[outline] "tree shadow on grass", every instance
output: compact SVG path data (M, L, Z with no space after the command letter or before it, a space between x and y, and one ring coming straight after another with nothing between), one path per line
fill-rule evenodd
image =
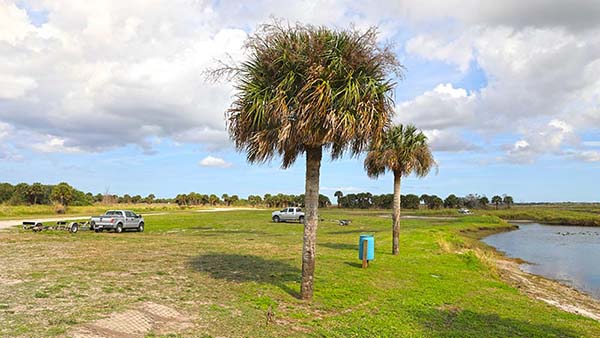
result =
M287 282L300 282L301 274L301 270L282 261L276 260L265 259L259 256L218 253L211 253L195 257L190 260L189 264L193 270L210 274L211 278L222 279L229 281L238 283L247 282L254 282L274 285L296 298L300 297L299 293L286 285Z
M346 230L340 231L328 232L328 234L336 235L351 234L359 233L360 234L365 233L365 234L381 232L383 230L372 230L358 229L354 229L352 230Z
M435 337L545 337L580 337L581 333L576 332L569 328L557 326L550 324L533 323L528 321L511 318L501 317L494 313L480 313L467 310L451 309L429 309L421 311L417 311L413 313L426 329Z
M256 235L260 235L279 236L276 234L268 233L264 231L258 230L231 229L220 229L201 226L196 227L192 227L189 229L195 230L199 230L198 234L204 236L211 236L226 235L235 234Z
M362 270L362 263L350 262L345 262L345 264L354 268L361 268Z

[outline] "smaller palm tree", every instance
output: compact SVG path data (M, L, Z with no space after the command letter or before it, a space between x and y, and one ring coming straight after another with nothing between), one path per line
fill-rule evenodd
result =
M396 256L399 252L399 239L401 204L401 177L413 174L419 177L423 177L427 175L433 167L437 166L427 142L427 137L413 125L397 125L387 129L382 139L378 142L372 144L364 163L365 168L369 177L376 178L383 174L388 170L394 174L393 228L393 244L392 253Z

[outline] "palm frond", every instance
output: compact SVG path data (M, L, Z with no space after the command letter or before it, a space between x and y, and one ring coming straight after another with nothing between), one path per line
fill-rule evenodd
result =
M435 167L437 171L437 164L429 147L427 141L427 137L413 125L398 125L386 129L385 133L381 139L372 143L364 162L365 169L370 177L376 178L389 170L402 176L407 176L414 173L417 177L425 177Z
M328 28L297 24L285 26L276 22L262 26L246 42L247 59L239 65L225 66L214 72L214 76L229 76L235 83L236 97L226 114L229 133L238 150L246 152L249 162L265 162L278 155L282 156L282 167L289 167L307 148L318 146L330 149L333 158L338 158L346 152L356 155L368 148L371 141L379 138L394 114L393 90L396 84L390 75L401 73L402 67L389 46L380 46L377 41L377 29L371 28L364 32L353 30L332 30Z

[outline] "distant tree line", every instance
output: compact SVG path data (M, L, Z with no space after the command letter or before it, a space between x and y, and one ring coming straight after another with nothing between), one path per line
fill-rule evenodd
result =
M121 196L105 193L93 194L89 192L85 193L72 187L67 183L63 182L56 185L47 185L40 183L27 184L21 183L14 185L7 183L0 183L0 204L21 205L41 205L60 204L66 206L78 206L91 205L95 203L113 204L122 203L175 203L181 206L225 206L240 205L261 206L271 208L276 208L292 206L304 207L304 195L280 194L249 195L246 200L236 195L223 194L219 196L215 194L203 194L192 192L185 194L179 194L174 198L158 198L153 194L145 196L125 194ZM422 205L429 209L454 208L469 208L473 209L493 207L497 209L502 207L509 208L515 203L510 195L496 195L489 199L484 195L472 194L462 197L451 194L444 199L437 196L424 194L420 196L413 194L401 195L401 208L406 209L417 209ZM372 208L391 209L393 204L393 194L374 195L368 192L356 193L345 195L340 191L336 191L334 195L337 199L338 206L342 208L350 208L365 209ZM327 196L319 194L319 207L331 207L331 201Z
M107 193L101 194L84 193L63 182L56 185L47 185L39 183L28 184L24 183L13 185L9 183L0 183L0 204L21 205L41 205L60 204L66 206L78 206L91 205L95 203L111 204L130 203L175 203L182 207L189 206L221 206L244 205L271 207L304 206L304 195L292 195L279 193L274 195L266 194L262 197L258 195L250 195L247 199L243 199L236 195L223 194L219 196L215 194L203 194L192 192L185 194L179 194L173 198L157 198L153 193L146 196L125 194L121 196ZM327 207L331 205L330 199L324 195L319 195L319 207Z
M401 195L401 205L402 209L417 209L422 205L429 209L454 208L469 208L473 209L482 208L487 208L491 203L497 210L500 206L509 208L514 204L513 197L506 195L501 196L497 195L493 196L491 201L484 195L472 194L462 197L451 194L444 199L436 195L430 195L424 194L420 196L412 194ZM357 208L364 209L373 208L390 209L393 205L393 194L374 195L367 192L344 195L341 191L336 191L334 195L337 198L338 206L342 208Z
M273 208L297 206L304 207L304 194L298 195L292 195L279 193L275 195L267 194L261 197L260 195L249 195L247 199L242 199L235 195L222 194L221 198L214 194L209 195L192 192L187 194L180 194L176 196L175 201L179 206L200 205L209 205L213 206L220 205L227 205L225 206L238 205L263 206ZM331 205L330 199L324 195L319 195L319 207L327 207Z
M75 206L88 205L94 203L94 196L90 193L85 193L76 189L64 182L54 185L47 185L40 183L26 184L28 183L21 183L14 185L7 183L0 183L0 203L4 203L12 205L37 205L58 203L66 206L71 205Z
M19 205L41 205L60 204L66 206L84 206L102 202L107 204L120 203L165 203L174 202L174 199L157 199L154 194L150 194L144 198L139 195L131 196L127 194L122 196L107 194L93 194L89 192L86 193L75 188L64 181L56 185L48 185L40 183L35 183L31 184L25 183L21 183L14 185L7 183L0 183L0 204Z

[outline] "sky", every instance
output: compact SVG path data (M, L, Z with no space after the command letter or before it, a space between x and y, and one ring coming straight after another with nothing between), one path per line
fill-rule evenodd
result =
M434 194L444 197L450 194L512 195L517 202L552 201L600 201L600 2L596 0L549 1L535 0L480 1L476 0L364 1L338 0L292 1L114 0L92 1L63 0L0 1L0 182L57 183L65 180L84 192L168 196L189 192L246 195L272 193L302 194L304 189L304 159L283 171L277 158L264 165L247 164L244 154L236 152L225 129L225 113L235 93L230 82L207 82L202 73L222 60L237 62L244 60L244 41L260 24L278 20L328 26L335 29L378 27L380 43L390 43L405 69L403 79L397 79L394 123L413 123L427 134L440 170L422 179L408 177L403 180L403 193ZM392 179L389 173L374 181L365 175L362 156L331 161L326 155L321 170L321 192L333 198L334 191L392 193Z

